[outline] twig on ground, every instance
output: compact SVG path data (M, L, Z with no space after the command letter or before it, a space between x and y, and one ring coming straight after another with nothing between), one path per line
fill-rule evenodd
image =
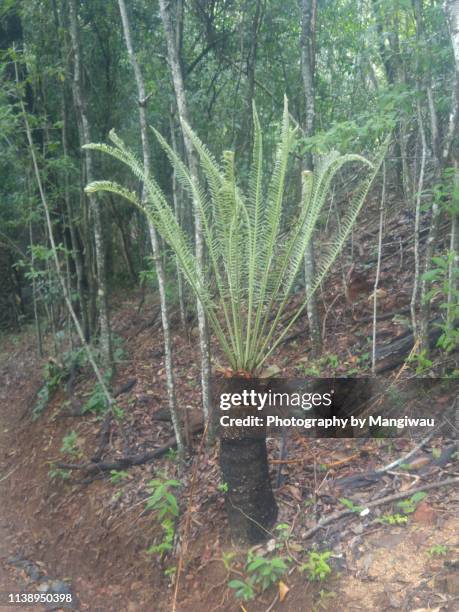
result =
M365 504L355 504L365 506L365 508L371 508L388 503L411 496L414 493L451 485L455 484L459 484L459 478L451 478L414 488L375 500ZM327 525L340 519L355 512L349 508L332 514L318 522L315 526L309 529L302 537L303 540L308 539L318 531Z

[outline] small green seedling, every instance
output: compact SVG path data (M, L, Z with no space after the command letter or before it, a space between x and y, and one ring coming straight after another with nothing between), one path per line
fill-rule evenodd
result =
M408 517L397 513L398 514L387 514L380 517L375 521L383 524L394 525L400 525L408 523Z
M345 506L353 512L356 513L361 513L364 509L364 507L355 504L350 500L346 498L340 498L339 501Z
M247 601L254 599L256 595L256 588L259 587L262 592L274 584L276 584L288 569L287 565L284 559L280 557L275 557L271 559L261 556L254 556L250 550L247 556L246 571L247 576L246 580L236 579L229 581L228 586L235 590L235 598Z
M430 556L443 556L447 555L448 551L448 547L444 545L440 544L437 544L428 549L427 552Z
M170 490L180 486L180 482L170 479L162 480L157 478L150 481L148 486L151 494L146 503L146 509L156 512L156 517L160 522L163 532L163 539L158 543L150 546L146 551L150 554L158 554L161 559L165 553L172 551L175 533L175 520L179 514L178 500Z
M270 587L273 583L274 584L284 575L288 568L284 560L280 557L275 557L271 559L261 556L257 556L248 563L246 570L250 577L254 579L254 584L260 585L262 590L263 591Z
M169 449L166 454L167 459L168 459L172 461L176 461L178 456L178 451L175 449Z
M337 594L332 591L326 591L322 589L319 593L319 599L313 608L313 612L318 612L320 609L325 610L328 608L329 600L336 598Z
M223 482L218 484L217 488L220 492L227 493L228 491L228 484L227 482Z
M80 457L82 453L79 447L79 440L78 435L76 431L73 430L63 438L61 447L60 449L61 453L73 456L74 457Z
M433 459L438 460L441 456L441 449L437 447L433 447L435 448L432 448L432 455Z
M332 570L327 562L331 555L331 551L317 552L312 550L309 554L309 560L298 568L300 572L308 571L308 579L312 581L321 581L325 580Z
M409 499L406 499L397 503L397 506L401 509L404 514L409 514L414 513L419 502L421 502L428 494L422 491L414 493Z
M124 479L128 478L129 475L127 471L110 470L110 480L112 484L116 485L121 483Z
M69 479L70 477L70 470L61 469L56 467L52 466L48 473L49 477L54 480L59 480L59 479L64 481Z
M229 587L235 590L235 596L237 599L241 599L245 601L249 601L254 599L256 595L256 592L253 585L253 579L248 579L245 581L239 579L235 579L228 582Z
M223 552L222 555L222 560L226 570L229 571L231 570L233 561L235 556L235 552Z

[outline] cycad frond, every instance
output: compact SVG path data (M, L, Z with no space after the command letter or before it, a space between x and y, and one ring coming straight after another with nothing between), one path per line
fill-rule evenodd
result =
M86 191L109 191L125 198L145 213L174 252L183 275L201 302L223 351L233 369L256 372L282 339L304 309L308 300L320 284L343 247L385 155L387 142L381 149L374 164L360 155L341 155L333 151L317 164L314 173L303 172L302 199L298 215L287 234L280 239L285 185L290 155L294 141L294 132L290 127L287 101L286 99L273 168L265 190L263 176L263 153L262 132L255 106L253 106L254 136L253 155L247 196L242 193L236 181L233 152L225 150L220 164L189 126L183 125L196 150L207 185L196 184L186 165L158 132L153 130L175 170L177 178L194 203L195 211L201 218L204 239L208 250L210 266L209 275L200 273L190 239L176 220L173 211L159 185L150 175L146 176L142 164L113 131L109 134L114 146L95 144L86 146L110 155L126 164L145 186L148 199L141 203L136 194L115 183L100 180L89 185ZM310 293L280 333L278 326L301 266L304 254L326 201L334 178L344 165L356 162L371 169L347 209L338 232L326 248L322 247L316 268L317 272Z

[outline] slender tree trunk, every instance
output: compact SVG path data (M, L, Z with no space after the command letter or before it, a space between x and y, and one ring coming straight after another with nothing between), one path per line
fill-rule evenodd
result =
M181 122L184 142L189 167L192 178L197 184L199 180L197 157L191 141L183 127L183 122L189 123L188 110L183 78L182 69L177 47L177 39L170 13L167 0L159 0L161 18L165 33L168 52L168 60L171 71L177 105ZM201 375L202 401L204 417L207 421L210 414L210 377L211 371L208 328L204 310L200 301L197 300L197 309L201 358ZM204 246L202 234L202 222L196 202L193 202L194 209L195 241L196 256L199 274L203 275L204 261Z
M413 337L419 344L421 349L429 349L425 345L426 336L428 336L428 311L421 306L419 319L417 313L417 302L420 279L421 268L419 246L419 238L421 211L421 198L423 188L427 146L421 107L418 99L417 106L418 122L421 139L422 147L420 168L416 194L415 205L414 252L415 267L413 287L410 306L411 310L411 318L413 330ZM421 287L425 290L424 285L425 281L421 281ZM422 289L420 294L423 295Z
M94 223L94 237L97 272L97 284L98 306L100 329L100 345L105 368L109 369L112 363L110 327L107 302L105 255L100 206L97 195L93 194L88 196ZM90 126L87 115L87 105L83 90L81 53L79 36L77 0L70 0L69 6L70 10L70 32L72 44L73 60L73 92L75 107L77 111L81 145L88 144L92 141L90 131ZM91 150L84 150L84 157L87 183L94 179L92 169L93 163Z
M375 374L376 370L376 342L377 320L377 292L379 284L381 266L382 248L382 243L384 219L386 192L386 166L384 161L383 163L383 181L380 205L379 233L378 234L378 246L377 265L373 295L373 319L372 342L372 373Z
M446 0L444 4L445 13L449 28L451 42L453 50L455 66L452 88L452 99L447 131L444 140L442 154L442 158L443 164L446 164L450 155L454 143L455 137L457 140L457 131L459 112L459 0ZM454 151L454 158L457 159L456 151Z
M183 455L184 449L182 431L177 408L172 357L172 344L166 296L166 283L164 269L160 251L158 236L152 222L148 220L149 231L158 280L165 353L165 364L169 405L179 455ZM142 146L144 170L145 176L148 177L150 169L150 156L147 121L146 116L146 98L143 77L134 50L128 16L124 0L118 0L126 46L135 77L138 92L139 118ZM143 200L147 200L147 191L143 185Z
M184 298L184 293L183 278L176 257L176 267L178 292L179 308L181 324L184 331L187 332L187 317ZM177 180L175 167L174 167L172 178L172 187L174 210L175 215L179 224L182 225L182 204L183 192L181 189ZM172 148L176 154L178 152L175 130L175 126L173 116L173 107L171 107L170 123L171 141Z
M459 169L457 160L454 161L454 183L453 208L451 226L450 251L452 259L451 259L448 272L448 285L447 308L447 322L448 330L452 332L456 324L458 298L457 297L459 265L459 214L456 212L459 207L459 199L457 195L459 188Z
M90 330L86 292L84 286L84 269L81 251L80 252L77 231L75 225L73 210L70 193L67 168L64 169L64 196L69 226L72 248L72 252L76 270L78 299L80 304L80 314L85 335L86 340L89 341L90 337ZM62 114L62 140L64 160L68 159L67 118L67 106L65 96L64 86L62 86L61 100Z
M447 322L448 328L452 331L457 323L456 319L457 305L457 296L459 260L459 215L458 210L459 204L457 195L459 187L459 173L457 137L459 110L459 0L446 0L445 9L448 21L455 62L455 74L453 84L452 106L450 114L448 129L443 150L443 160L445 164L451 155L454 169L454 185L450 248L453 257L450 263L448 283Z
M301 6L302 24L300 44L301 60L301 67L305 105L305 120L304 133L306 137L310 137L314 134L315 112L314 70L315 62L315 48L314 44L316 13L316 0L301 0ZM307 306L307 313L309 324L311 341L314 354L318 356L322 347L322 342L320 320L318 309L317 295L313 294L309 300ZM310 293L315 272L314 244L312 237L305 252L304 261L305 286L306 296ZM307 152L304 157L302 170L313 171L313 160L312 153Z
M37 339L37 343L38 353L41 358L43 355L43 345L42 338L41 325L38 310L35 271L34 242L32 224L32 220L29 220L29 241L31 252L32 283L32 290L33 304L34 316Z

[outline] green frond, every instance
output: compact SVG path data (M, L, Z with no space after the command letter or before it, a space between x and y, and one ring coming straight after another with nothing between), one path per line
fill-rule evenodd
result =
M281 226L285 188L290 156L295 140L295 132L290 126L286 99L272 171L265 187L263 172L263 138L257 111L253 104L253 150L247 193L243 194L237 182L233 151L224 151L220 164L193 130L184 122L184 130L195 148L206 183L197 183L184 163L160 133L152 127L156 137L174 169L177 179L192 200L195 212L202 221L203 235L208 253L209 270L200 273L190 236L182 229L160 186L150 173L146 176L142 163L114 131L110 132L111 145L92 144L85 147L109 155L127 165L145 188L147 199L142 203L135 193L111 181L95 181L86 187L88 193L108 191L125 199L144 212L173 251L184 277L202 304L216 337L232 368L255 372L273 351L300 315L314 291L318 288L344 245L363 205L386 152L387 142L381 149L374 163L359 155L331 152L317 163L314 173L304 172L302 176L302 196L296 217L286 232ZM344 165L357 163L370 170L346 210L337 235L331 238L327 246L322 245L312 288L304 302L281 331L279 325L304 257L305 251L326 203L334 179Z

